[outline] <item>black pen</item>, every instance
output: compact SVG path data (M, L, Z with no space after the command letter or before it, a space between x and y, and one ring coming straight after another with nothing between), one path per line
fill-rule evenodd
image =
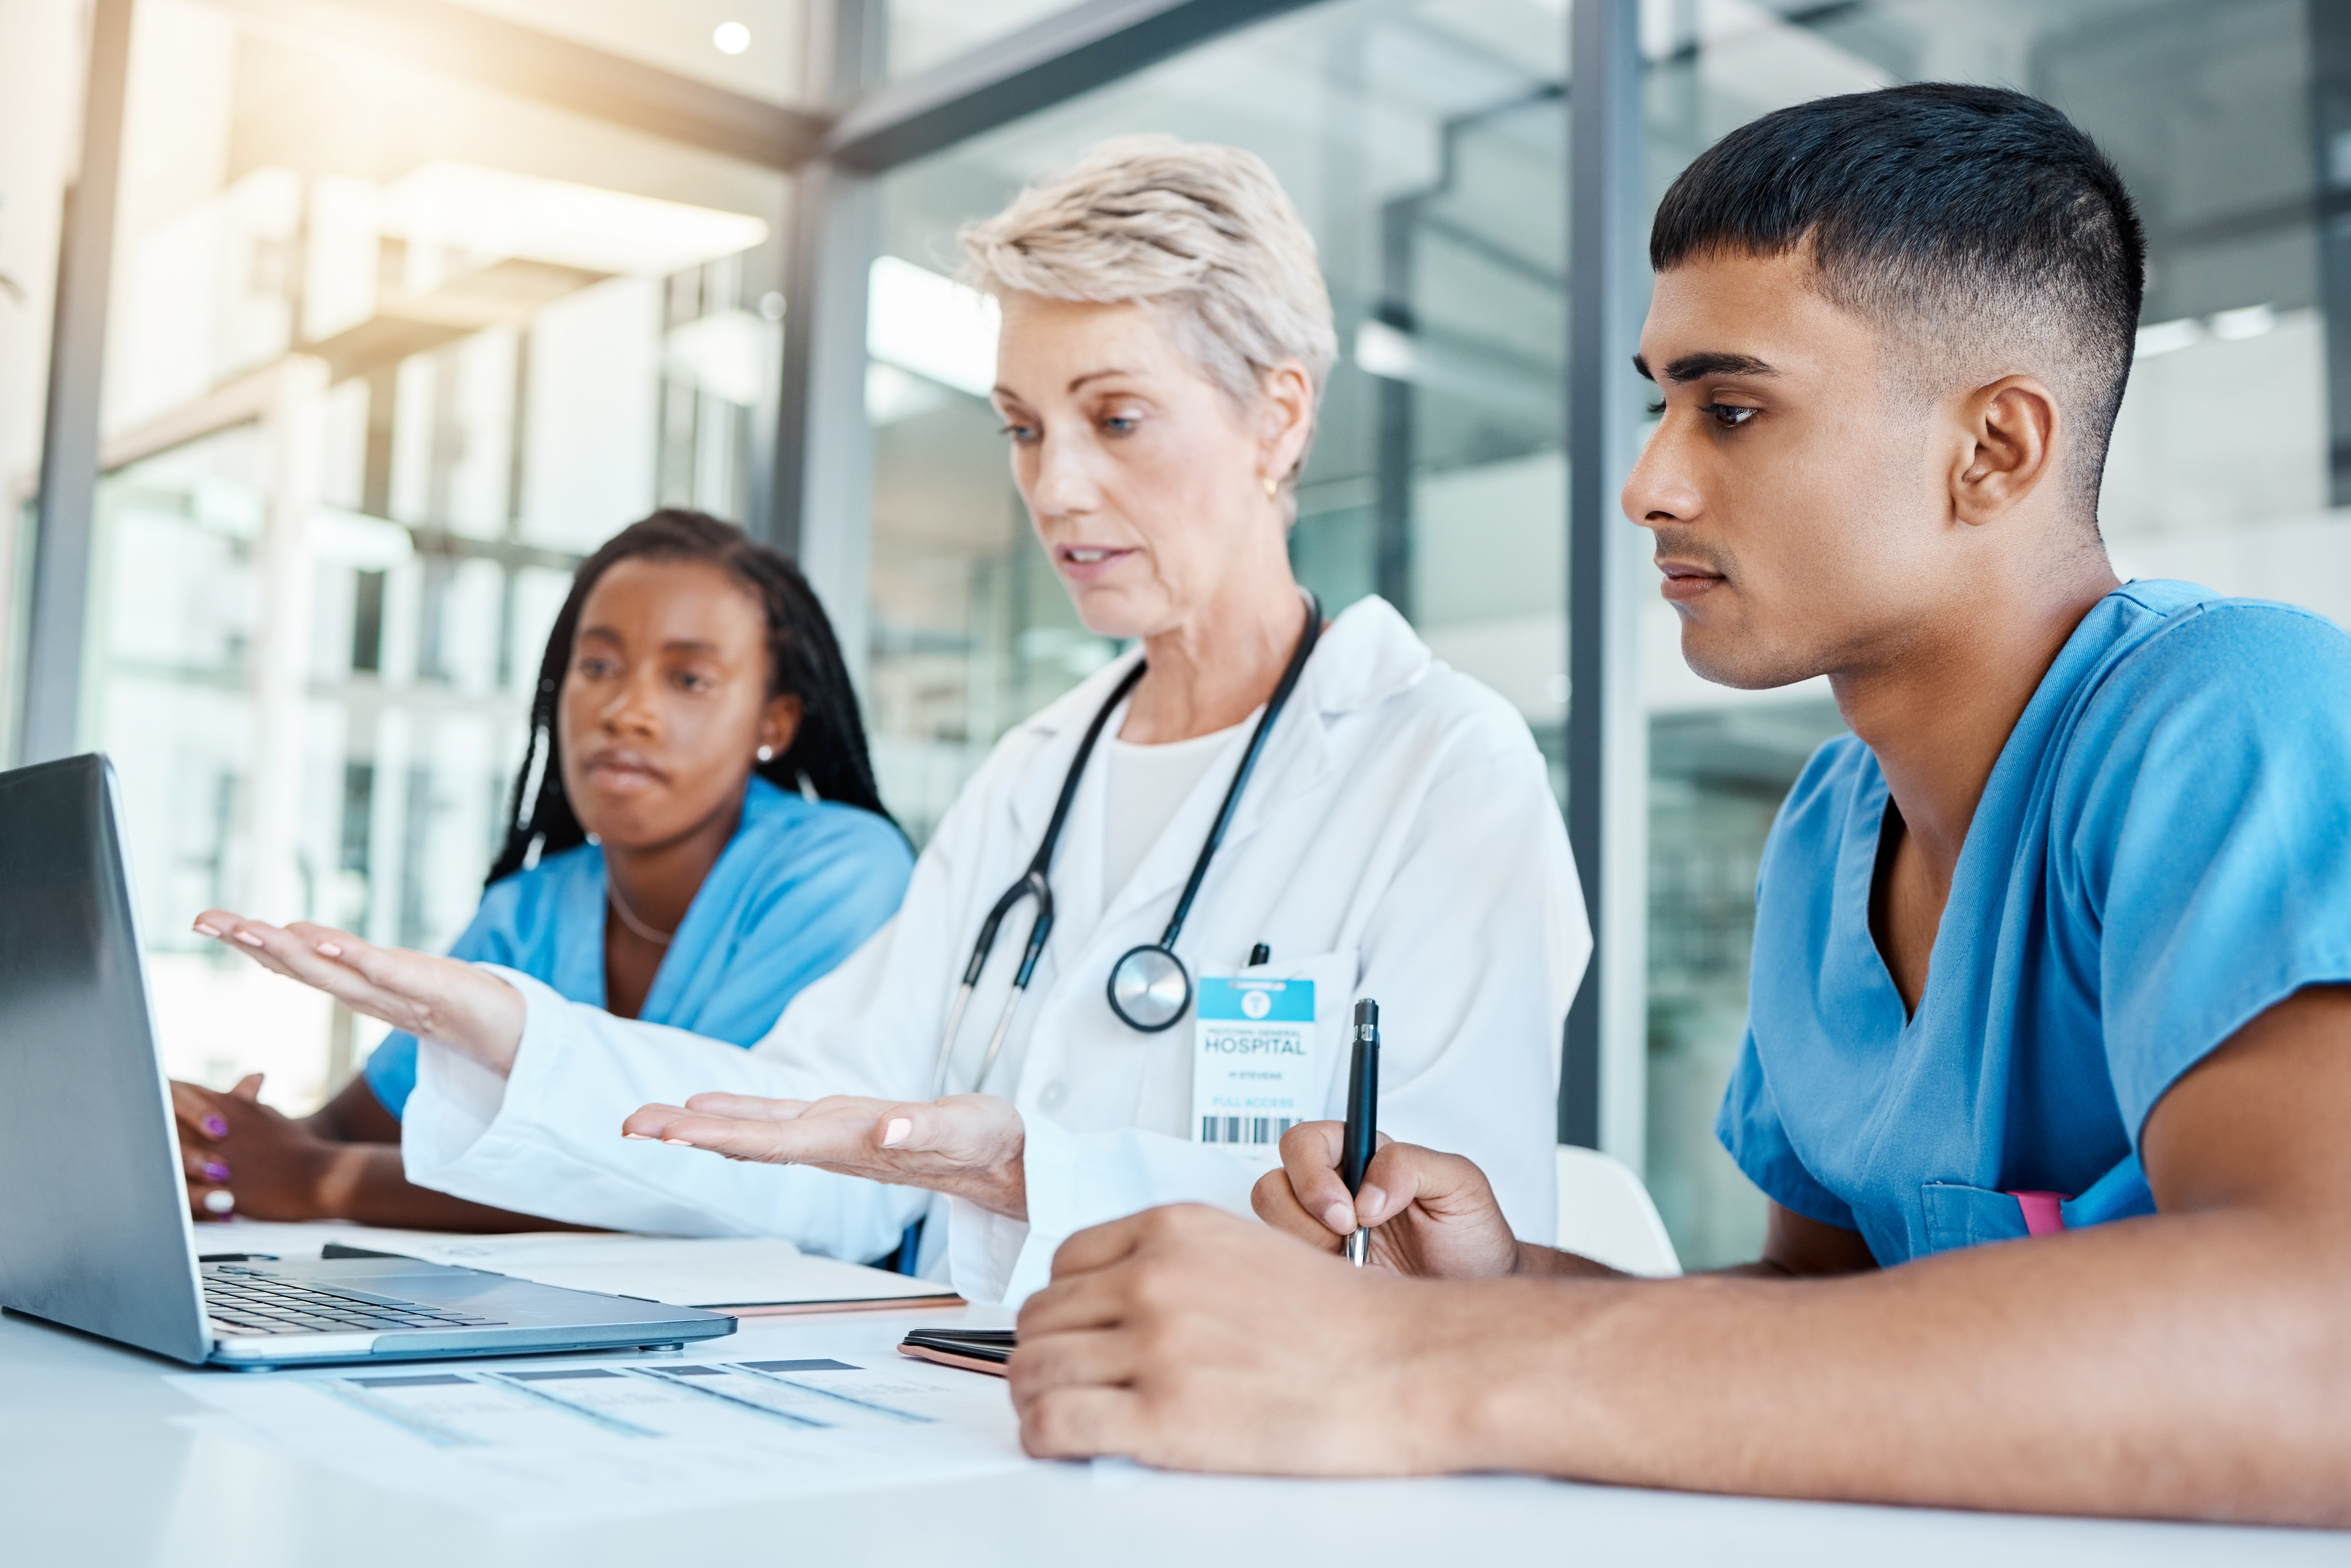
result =
M1379 1036L1378 1004L1369 998L1355 1003L1352 1033L1353 1047L1340 1171L1351 1197L1358 1193L1375 1147ZM1370 1232L1359 1225L1345 1241L1346 1255L1356 1267L1364 1266Z

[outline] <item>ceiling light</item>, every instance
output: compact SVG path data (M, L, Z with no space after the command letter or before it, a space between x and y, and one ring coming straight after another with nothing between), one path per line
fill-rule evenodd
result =
M749 28L738 22L729 21L721 24L714 32L713 41L716 48L727 55L739 55L747 50L750 43Z
M749 248L768 238L768 225L753 216L452 161L434 161L409 172L382 190L379 215L381 233L406 241L406 289L415 295L430 294L449 278L513 257L601 274L660 277Z
M1407 381L1416 379L1422 368L1414 338L1398 328L1376 319L1367 319L1359 323L1354 342L1356 362L1366 373L1390 380Z
M2208 319L2208 326L2213 336L2223 340L2240 340L2263 335L2276 328L2276 314L2269 304L2259 304L2242 308L2217 312Z
M2138 329L2136 336L2135 353L2137 358L2145 359L2172 352L2189 347L2204 337L2204 326L2196 319L2179 319L2151 324Z

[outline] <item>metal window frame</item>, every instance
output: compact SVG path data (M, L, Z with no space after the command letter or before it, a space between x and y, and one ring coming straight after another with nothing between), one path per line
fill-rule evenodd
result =
M848 109L836 122L825 144L829 159L875 174L1126 77L1223 34L1311 4L1314 0L1085 0L930 69L880 88Z
M929 70L878 86L880 0L831 0L831 116L777 106L440 0L223 0L275 26L396 57L674 140L798 173L785 365L769 512L752 526L799 556L843 631L843 647L863 652L872 450L862 409L864 277L880 243L876 175L1114 81L1228 32L1304 6L1313 0L1086 0ZM1569 464L1568 823L1594 933L1595 953L1564 1030L1559 1128L1562 1140L1607 1149L1641 1166L1646 1023L1646 727L1639 706L1634 602L1623 580L1638 561L1638 538L1618 517L1614 497L1637 446L1637 388L1624 367L1637 332L1641 152L1638 0L1573 0L1567 21L1571 47ZM69 750L78 728L92 510L99 463L98 413L132 0L95 0L82 162L62 244L17 755L36 760Z
M69 755L79 734L99 451L99 413L131 37L132 0L93 0L79 164L68 193L57 279L32 559L15 758L27 763Z
M1645 305L1639 0L1575 0L1572 8L1570 122L1569 607L1568 826L1594 936L1594 952L1565 1026L1559 1140L1604 1150L1643 1170L1646 1127L1647 859L1647 733L1638 679L1638 620L1647 543L1621 515L1617 497L1638 453L1644 386L1631 368Z

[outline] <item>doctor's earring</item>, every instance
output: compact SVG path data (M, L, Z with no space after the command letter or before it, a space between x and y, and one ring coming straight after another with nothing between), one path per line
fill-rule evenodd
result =
M1278 479L1270 475L1263 477L1262 482L1266 497L1269 501L1276 501L1279 497L1280 485Z
M772 760L775 755L774 747L763 745L757 749L756 756L757 759L759 763L764 764Z

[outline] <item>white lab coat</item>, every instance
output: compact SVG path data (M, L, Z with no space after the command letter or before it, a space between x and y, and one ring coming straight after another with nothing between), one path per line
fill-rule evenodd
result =
M1105 980L1121 953L1159 937L1246 745L1246 727L1202 778L1125 885L1104 904L1105 766L1088 767L1051 870L1057 923L987 1086L1022 1113L1029 1219L1016 1223L960 1200L810 1169L740 1163L618 1135L621 1120L639 1105L711 1090L809 1100L830 1092L927 1099L945 1018L984 914L1032 857L1085 726L1135 655L1129 654L1006 736L954 804L916 865L901 913L837 970L801 991L768 1037L749 1051L569 1002L529 977L499 970L526 995L528 1020L510 1077L503 1081L444 1049L426 1047L403 1125L406 1170L420 1184L486 1203L588 1224L684 1235L781 1235L813 1251L861 1260L890 1251L904 1227L928 1213L922 1269L976 1300L1017 1302L1047 1281L1053 1249L1074 1230L1165 1202L1199 1200L1248 1215L1249 1189L1270 1161L1191 1140L1192 1019L1155 1035L1134 1031L1109 1009ZM1237 974L1260 941L1272 959L1251 975L1312 979L1325 1115L1343 1115L1346 1026L1356 998L1382 1004L1381 1131L1478 1160L1520 1236L1548 1242L1555 1232L1555 1101L1562 1022L1592 946L1575 870L1541 757L1521 717L1489 689L1438 663L1391 607L1374 598L1349 608L1323 634L1268 744L1176 946L1196 975ZM970 1090L1029 927L1028 905L1007 921L960 1030L947 1087Z

